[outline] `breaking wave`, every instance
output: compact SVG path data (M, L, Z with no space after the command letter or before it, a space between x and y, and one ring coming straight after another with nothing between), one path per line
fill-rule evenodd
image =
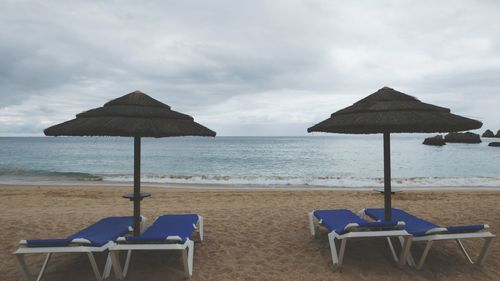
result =
M7 182L26 181L30 182L33 181L102 181L103 179L101 176L90 174L89 173L71 172L47 171L43 170L32 170L12 168L0 168L0 179Z
M143 175L141 181L147 183L172 184L203 184L226 185L239 185L262 186L307 186L330 187L351 187L349 188L378 187L383 186L383 178L340 177L281 177L243 176L207 175L192 176L184 175ZM392 184L395 187L500 187L500 177L412 177L408 178L392 178ZM131 182L133 179L132 175L110 175L108 176L103 176L103 180L114 182Z

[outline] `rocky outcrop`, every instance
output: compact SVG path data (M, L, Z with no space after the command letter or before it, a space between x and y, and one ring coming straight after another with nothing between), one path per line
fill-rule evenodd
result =
M442 146L446 144L445 141L441 135L435 135L437 136L426 138L423 143L425 145L427 145Z
M479 135L474 133L468 132L464 133L450 133L445 136L444 140L448 143L481 143L481 140Z
M500 142L492 142L488 144L488 146L493 147L500 147Z
M500 138L500 130L498 130L495 136L495 137Z
M494 133L490 130L488 128L482 135L482 137L489 138L495 137Z

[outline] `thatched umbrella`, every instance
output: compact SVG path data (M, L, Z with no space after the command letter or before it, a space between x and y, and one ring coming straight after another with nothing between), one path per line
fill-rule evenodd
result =
M385 87L353 104L332 114L331 117L309 128L307 132L326 132L352 134L368 134L383 133L384 147L384 185L385 219L391 221L391 188L390 149L390 133L420 133L443 132L460 131L481 128L482 122L449 113L450 109L424 103L413 97L397 91L391 88Z
M195 122L191 116L171 110L170 106L158 101L139 91L135 91L119 98L109 101L102 107L92 109L76 115L75 119L50 127L44 130L45 135L50 136L111 136L134 137L134 193L130 199L134 202L134 235L138 235L140 231L140 201L148 194L140 194L140 171L141 137L153 137L157 138L164 137L187 136L216 136L215 132Z

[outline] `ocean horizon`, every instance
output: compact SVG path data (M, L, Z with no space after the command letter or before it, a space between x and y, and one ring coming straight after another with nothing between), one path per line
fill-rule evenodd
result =
M146 184L175 185L223 185L239 187L287 187L378 188L383 186L383 155L381 135L320 135L285 137L256 137L226 136L211 138L188 137L168 138L143 138L142 153L141 181ZM116 137L0 137L0 184L88 183L92 182L107 183L133 182L133 139ZM500 158L498 149L487 147L488 141L479 144L448 144L442 147L428 146L421 144L427 134L393 134L391 138L392 176L392 186L399 188L434 187L500 187Z

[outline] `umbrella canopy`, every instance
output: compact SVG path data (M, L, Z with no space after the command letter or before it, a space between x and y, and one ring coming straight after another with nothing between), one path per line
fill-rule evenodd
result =
M119 98L109 101L104 106L86 111L76 115L75 119L52 126L44 130L44 133L49 136L112 136L135 137L155 137L194 136L216 136L215 132L195 122L191 116L187 115L171 110L170 106L158 101L139 91L136 91Z
M421 102L417 98L400 92L388 87L384 87L376 92L364 98L350 106L331 114L331 117L309 128L307 132L327 132L353 134L396 133L423 133L444 132L461 131L480 128L483 124L478 121L460 116L450 113L450 109Z
M76 115L76 118L50 127L44 130L45 135L50 136L111 136L134 137L134 193L131 199L134 203L134 235L138 235L140 231L140 202L144 196L140 191L140 169L141 137L164 137L187 136L216 136L215 132L195 122L191 116L174 111L167 105L139 91L136 91L108 102L104 106L86 111Z
M481 128L482 122L450 113L450 109L421 102L417 98L400 92L388 87L384 87L350 106L333 113L329 118L309 128L307 132L326 132L352 134L365 134L384 133L384 183L385 205L385 220L391 220L391 198L390 169L390 133L420 133L443 132L460 131Z

